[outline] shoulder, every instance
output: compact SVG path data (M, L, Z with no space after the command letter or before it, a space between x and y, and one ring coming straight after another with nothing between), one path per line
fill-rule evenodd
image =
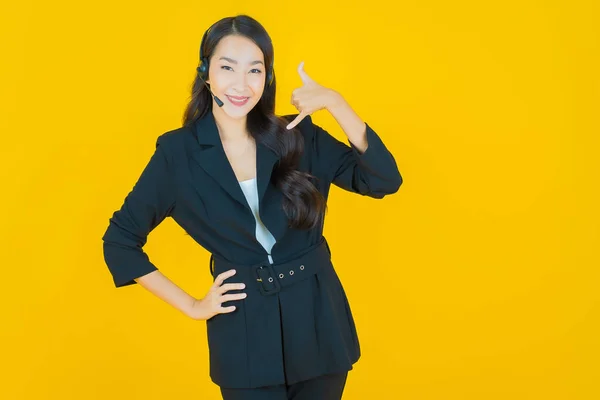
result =
M180 143L185 142L193 138L193 126L182 126L182 127L166 131L159 135L156 140L156 145L163 145L167 147L175 146Z
M163 152L170 157L177 156L178 153L185 151L185 149L190 147L190 143L194 138L194 133L193 126L183 126L181 127L166 131L159 135L156 139L156 148L161 148Z

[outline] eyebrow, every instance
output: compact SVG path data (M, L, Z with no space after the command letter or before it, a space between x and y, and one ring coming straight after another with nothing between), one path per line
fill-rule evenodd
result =
M228 57L220 57L219 60L225 60L233 64L237 64L237 61ZM261 64L265 65L264 64L263 62L259 60L255 60L250 63L250 65Z

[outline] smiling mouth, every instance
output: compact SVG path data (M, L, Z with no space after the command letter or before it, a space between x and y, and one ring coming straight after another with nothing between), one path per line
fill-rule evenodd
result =
M238 106L242 106L246 104L248 102L249 98L250 97L234 97L227 95L226 94L227 99L234 105Z

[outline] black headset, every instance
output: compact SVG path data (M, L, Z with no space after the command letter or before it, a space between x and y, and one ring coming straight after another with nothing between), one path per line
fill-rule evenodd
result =
M204 33L200 46L200 64L197 68L200 78L204 81L208 80L208 75L209 61L204 57L203 53L203 49L206 38L208 34L212 27ZM266 85L271 86L274 77L272 64L268 69L266 79Z

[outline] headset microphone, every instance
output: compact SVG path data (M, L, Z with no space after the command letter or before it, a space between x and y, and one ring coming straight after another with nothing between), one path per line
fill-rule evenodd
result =
M204 80L201 75L200 73L199 75L200 79L201 79L207 88L210 94L212 95L215 100L215 101L219 107L222 107L224 104L217 96L213 94L210 88L206 82ZM202 72L200 71L200 67L197 68L198 72Z

